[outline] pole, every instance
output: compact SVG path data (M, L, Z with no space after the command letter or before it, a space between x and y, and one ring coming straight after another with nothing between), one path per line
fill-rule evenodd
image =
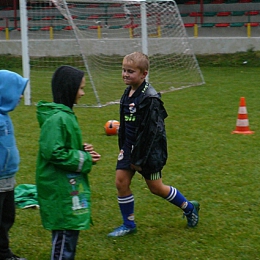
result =
M147 55L148 55L148 42L147 25L147 21L146 6L146 2L141 2L141 7L140 5L141 11L141 23L142 41L142 52ZM149 75L146 76L146 81L149 81Z
M23 76L26 78L30 79L30 75L29 56L28 35L27 30L28 32L27 17L26 0L20 0L20 14L21 32L21 36L22 54L22 58ZM24 104L27 105L31 105L30 82L28 82L27 86L24 92Z

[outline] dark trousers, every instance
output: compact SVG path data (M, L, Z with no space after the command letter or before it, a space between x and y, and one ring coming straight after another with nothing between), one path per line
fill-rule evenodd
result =
M10 229L14 223L15 217L15 209L14 194L14 190L12 191L4 192L0 192L0 259L4 259L12 256L13 255L10 249L9 248L9 238L8 233Z
M79 230L53 230L52 233L52 245L51 260L75 260L76 248L79 235Z

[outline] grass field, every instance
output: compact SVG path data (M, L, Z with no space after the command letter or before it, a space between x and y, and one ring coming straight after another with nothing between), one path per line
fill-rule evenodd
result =
M90 174L92 193L92 205L94 225L90 230L81 232L77 250L76 260L126 260L134 259L151 260L236 259L247 260L260 259L259 238L259 208L260 136L259 67L248 67L240 65L235 67L203 66L202 71L207 84L165 94L162 97L169 115L166 122L169 156L163 175L164 183L175 186L189 199L196 199L201 203L200 222L196 228L188 229L181 210L160 198L150 194L143 179L138 174L133 178L132 188L135 198L135 214L138 230L136 234L121 238L107 238L107 234L115 227L122 223L117 204L116 189L114 185L115 165L118 152L116 136L105 136L103 126L108 119L118 119L118 104L101 108L74 108L83 133L84 141L91 142L102 157L101 161L95 166ZM15 224L10 233L11 247L14 252L31 260L48 260L51 246L51 233L42 228L38 210L28 209L17 209L17 216ZM21 157L20 169L17 175L17 184L35 184L35 168L38 145L39 127L36 119L35 106L26 106L22 104L11 113L16 132L16 137ZM240 97L245 97L251 130L256 132L251 135L230 134L235 129Z

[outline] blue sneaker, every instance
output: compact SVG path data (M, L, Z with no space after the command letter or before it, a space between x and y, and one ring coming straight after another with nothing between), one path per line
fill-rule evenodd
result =
M108 237L119 237L127 235L132 233L136 233L137 232L137 228L136 227L132 228L130 228L126 227L124 224L122 225L117 228L112 232L108 234Z
M192 212L187 213L183 213L183 217L186 217L187 219L187 223L189 227L193 227L197 226L197 225L199 221L199 216L200 204L196 201L190 201L191 205L192 203L194 207L192 211Z

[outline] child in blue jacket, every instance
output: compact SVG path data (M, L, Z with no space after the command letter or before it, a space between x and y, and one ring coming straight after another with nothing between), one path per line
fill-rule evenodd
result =
M8 233L11 227L13 226L15 218L15 204L14 197L15 175L19 168L20 156L16 144L13 125L11 119L8 114L11 111L15 109L21 98L28 82L28 79L22 77L18 74L7 70L0 70L0 260L27 260L24 258L18 257L10 250Z

